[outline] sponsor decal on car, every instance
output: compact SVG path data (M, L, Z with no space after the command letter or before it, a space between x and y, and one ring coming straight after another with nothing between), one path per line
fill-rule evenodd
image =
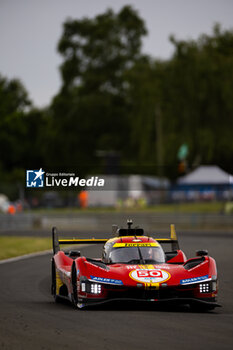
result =
M163 268L167 270L167 269L171 269L171 266L167 265L168 264L163 264ZM160 269L161 268L161 264L160 266L158 265L154 265L155 270L156 269Z
M126 267L128 270L139 269L140 269L138 265L127 265Z
M185 279L180 280L180 284L184 285L187 284L191 284L200 282L207 281L211 280L211 278L208 278L208 275L206 275L202 276L196 277Z
M126 265L126 267L128 270L132 270L139 269L137 270L146 269L150 269L148 270L155 269L161 269L161 265L156 265L149 264L145 265ZM163 264L163 269L164 267L167 271L167 269L171 269L171 267L169 265L165 264Z
M129 273L129 277L138 282L147 283L158 283L167 281L171 276L169 272L159 269L143 269L137 270L139 269L135 270L134 270Z
M147 243L141 242L143 243L116 243L112 246L115 248L122 247L154 247L159 246L159 244L155 242L151 243Z
M89 276L92 278L90 279L96 282L103 283L118 285L123 285L123 281L109 278L106 278L94 276Z

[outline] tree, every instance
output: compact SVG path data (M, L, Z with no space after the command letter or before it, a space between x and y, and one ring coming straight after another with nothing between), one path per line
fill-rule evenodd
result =
M59 149L59 159L62 159L63 165L70 165L76 163L80 166L85 163L94 164L96 150L118 150L124 156L128 151L128 142L129 128L127 94L128 87L124 74L141 56L141 37L147 33L144 23L135 10L126 5L117 15L111 10L92 19L72 20L65 21L64 31L58 45L58 50L65 60L61 66L62 86L60 93L54 99L50 110L53 121L54 137L53 142ZM57 154L53 154L51 158L55 159ZM68 135L69 141L65 142Z
M25 153L24 143L27 133L25 122L25 114L30 104L27 94L25 89L19 80L8 80L0 75L0 139L1 161L0 167L4 171L9 171L16 167L22 166L22 163Z
M150 58L132 67L129 75L132 129L131 140L134 145L138 162L145 162L158 163L157 148L156 144L158 136L155 131L155 107L160 109L161 127L165 174L171 178L177 176L177 153L180 146L184 143L189 146L189 163L190 167L198 161L204 164L217 164L229 171L233 172L232 160L233 150L233 144L231 140L231 131L233 127L233 104L232 100L233 90L233 31L221 31L220 27L216 25L211 36L203 35L197 40L179 41L171 36L171 40L175 48L173 56L169 60L159 62Z
M232 169L231 162L233 151L233 145L231 141L231 132L233 125L233 105L231 97L233 93L233 31L222 31L219 25L215 25L212 35L203 35L196 41L178 41L174 38L170 38L175 46L175 52L173 57L170 61L170 74L168 82L172 88L168 89L169 94L168 99L173 109L169 114L168 118L171 122L171 113L173 113L175 125L175 129L177 133L176 147L185 141L189 144L190 152L190 160L191 165L197 157L205 164L216 164L223 165L224 162L228 170Z
M64 62L61 67L63 83L63 89L69 89L75 87L82 87L83 92L88 94L93 91L106 92L114 94L121 94L124 89L122 78L124 71L134 64L135 60L140 57L141 41L141 37L146 34L145 24L135 11L130 6L126 6L117 14L110 10L103 14L97 16L93 19L69 20L64 23L64 31L58 45L58 51L64 58Z
M132 69L127 72L128 85L129 84L128 98L130 102L131 148L131 152L135 154L134 161L142 165L145 164L150 164L152 172L159 172L159 167L161 167L161 155L158 149L160 146L157 140L162 139L161 130L162 127L160 118L163 105L163 100L164 96L163 89L165 68L167 64L157 60L153 60L149 57L145 56L132 67ZM155 169L155 165L157 165L157 169Z

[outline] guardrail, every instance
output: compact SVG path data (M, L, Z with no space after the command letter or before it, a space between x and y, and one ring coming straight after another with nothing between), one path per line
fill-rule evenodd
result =
M160 229L168 229L171 223L175 224L178 229L211 229L226 230L233 231L233 215L219 214L203 214L163 213L160 214L151 212L136 212L116 213L112 212L100 213L87 213L66 214L41 214L21 213L13 216L9 215L0 214L0 231L25 230L31 230L35 229L50 230L52 226L57 226L61 230L69 229L76 231L88 231L93 234L96 231L111 232L112 224L116 224L119 226L125 226L128 218L132 219L135 226L140 226L149 232L153 231L154 232Z

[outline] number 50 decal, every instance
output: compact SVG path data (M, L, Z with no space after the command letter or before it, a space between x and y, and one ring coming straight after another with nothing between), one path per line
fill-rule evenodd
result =
M137 276L140 277L154 277L163 278L162 271L160 270L138 270L137 272Z
M130 272L129 276L134 280L139 282L150 283L157 283L167 281L171 276L169 272L163 270L157 269L148 270L144 269L145 270L134 270Z

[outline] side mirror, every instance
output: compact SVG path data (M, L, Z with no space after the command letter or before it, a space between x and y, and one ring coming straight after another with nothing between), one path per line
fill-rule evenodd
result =
M196 252L196 256L207 256L208 255L208 251L206 250L199 250L197 251Z

